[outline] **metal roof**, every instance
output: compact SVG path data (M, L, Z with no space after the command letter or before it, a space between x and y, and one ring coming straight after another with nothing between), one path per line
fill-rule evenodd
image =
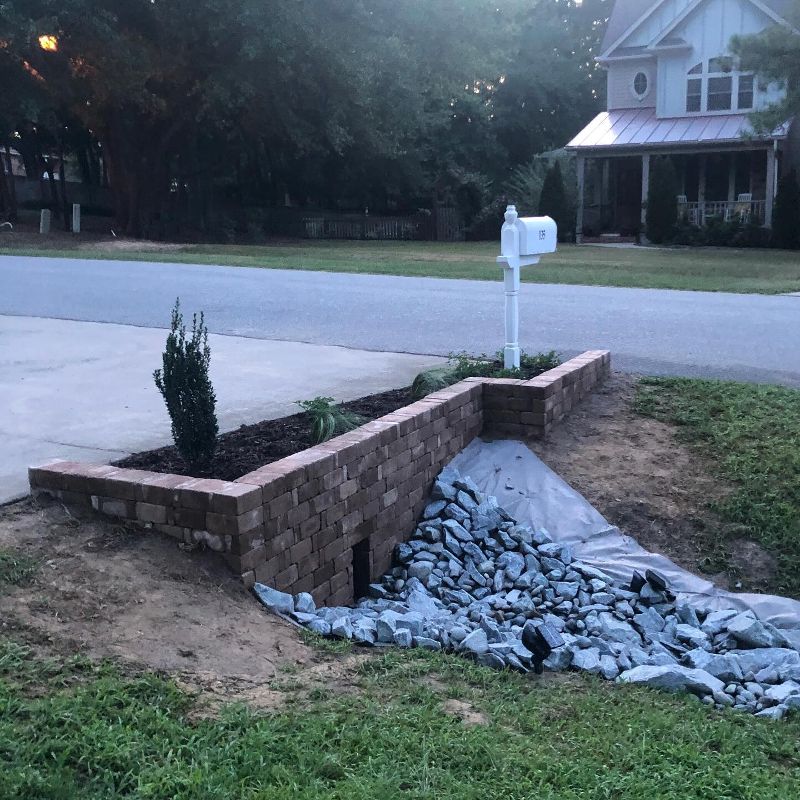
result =
M600 51L602 54L639 19L660 0L616 0L609 18Z
M787 121L769 135L755 135L747 114L734 114L665 118L659 119L654 108L640 109L622 109L600 113L565 146L569 148L580 149L586 148L597 149L675 145L706 144L741 141L745 137L758 140L768 140L787 137L791 121Z

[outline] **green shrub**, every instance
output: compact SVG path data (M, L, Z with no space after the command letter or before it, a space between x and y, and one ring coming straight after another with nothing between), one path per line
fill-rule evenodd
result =
M419 373L415 378L412 384L412 396L416 399L420 399L455 383L460 379L455 376L455 370L451 363L445 366L433 368Z
M412 385L412 394L416 400L469 377L530 379L560 365L561 360L555 351L530 355L523 352L520 356L520 369L505 369L503 365L503 352L499 351L493 358L486 355L474 356L464 352L450 354L447 366L434 368L418 374Z
M557 224L559 241L566 241L571 239L574 229L574 216L565 191L563 178L559 161L557 160L548 171L543 182L539 205L539 214L543 216L550 216Z
M671 244L693 246L702 246L707 244L705 229L689 222L685 218L681 218L677 223L669 240Z
M757 220L752 219L744 224L737 219L726 222L718 217L708 217L706 226L702 227L689 223L685 218L678 221L668 242L677 245L700 246L731 247L743 248L752 247L764 248L770 245L770 231L762 226Z
M798 184L795 169L793 168L780 179L776 196L773 217L773 241L776 247L791 249L797 249L800 245L800 188Z
M163 368L154 372L154 380L165 401L172 425L172 434L177 449L189 468L193 470L206 468L215 454L218 424L215 412L215 395L209 375L210 353L207 330L202 311L199 318L193 314L191 335L188 339L178 298L172 311L171 328L163 355Z
M344 410L334 402L334 398L318 396L312 400L296 402L308 414L311 421L311 431L315 442L320 443L328 440L333 437L357 428L364 423L364 419L358 415Z
M652 160L646 210L646 231L648 239L652 242L658 244L667 241L672 235L678 219L677 197L678 189L677 179L674 167L671 160L667 156Z

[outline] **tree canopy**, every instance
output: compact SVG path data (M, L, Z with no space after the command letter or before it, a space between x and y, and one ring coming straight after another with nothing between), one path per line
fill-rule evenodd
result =
M784 98L766 109L752 115L757 128L761 130L772 130L800 111L800 37L796 32L800 27L800 0L790 0L788 16L795 30L782 24L771 26L758 34L733 37L732 50L739 57L741 68L756 73L761 83L775 82L785 90Z
M176 195L188 196L201 218L211 203L281 207L288 195L295 204L348 209L409 210L441 201L456 203L469 215L477 212L518 166L539 152L563 145L602 104L604 83L593 60L610 2L599 0L361 0L0 0L0 82L4 94L0 117L0 145L13 144L34 166L53 147L75 154L87 181L97 181L101 155L114 195L119 226L130 235L153 233L152 225Z

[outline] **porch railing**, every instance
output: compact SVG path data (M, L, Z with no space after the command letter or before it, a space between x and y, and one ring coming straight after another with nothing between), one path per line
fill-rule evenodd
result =
M726 222L738 221L744 225L753 222L764 225L765 219L765 200L738 200L731 201L679 202L678 207L679 217L694 225L703 226L707 225L710 219L720 219Z

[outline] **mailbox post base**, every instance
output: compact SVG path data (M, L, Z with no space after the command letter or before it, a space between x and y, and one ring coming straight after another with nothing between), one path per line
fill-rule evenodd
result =
M518 345L506 345L504 349L504 369L520 369L520 364L521 350Z

